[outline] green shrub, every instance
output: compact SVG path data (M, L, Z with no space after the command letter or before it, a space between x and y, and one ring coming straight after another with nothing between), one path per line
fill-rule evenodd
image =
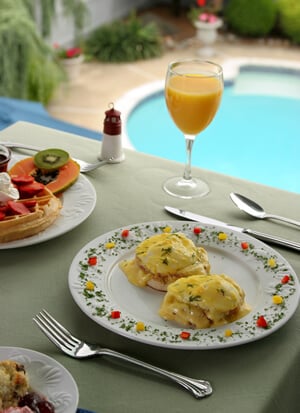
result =
M300 0L277 0L278 2L279 27L279 29L283 35L289 38L294 42L300 44Z
M36 26L23 4L20 0L12 2L7 2L4 8L4 1L0 7L0 48L1 52L0 57L0 95L14 98L34 100L44 103L48 102L61 79L62 73L51 57L52 52L37 32Z
M92 32L85 41L85 53L100 61L107 62L128 62L156 57L161 55L162 49L161 37L157 26L153 23L149 23L143 26L142 22L134 14L126 21L116 21L110 24L102 26Z
M259 37L268 35L275 26L277 14L277 8L274 0L229 0L227 7L225 9L225 17L229 28L237 34L242 36Z
M53 95L58 85L66 77L53 55L53 51L43 38L50 33L55 11L55 5L59 0L13 0L0 0L0 96L4 96L37 101L47 104ZM84 0L60 0L66 15L74 18L74 25L78 36L83 27L87 11ZM35 19L35 13L37 4L41 7L41 33L39 32Z

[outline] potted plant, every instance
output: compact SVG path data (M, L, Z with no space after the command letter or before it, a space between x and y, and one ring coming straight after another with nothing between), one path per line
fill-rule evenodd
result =
M197 31L197 37L201 42L203 46L198 50L198 54L204 57L209 57L215 54L215 52L212 46L217 39L218 35L218 30L223 24L223 20L219 17L217 13L221 10L222 6L222 1L197 0L197 7L191 9L189 13L189 17L195 27Z
M70 81L74 81L79 76L82 62L84 61L84 57L82 48L78 47L64 48L56 44L54 45L55 53L67 76Z

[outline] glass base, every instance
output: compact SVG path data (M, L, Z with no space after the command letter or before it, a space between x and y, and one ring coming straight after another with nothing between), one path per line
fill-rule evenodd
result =
M203 197L209 193L210 189L207 183L197 178L193 178L189 180L186 180L181 177L172 177L167 180L163 185L163 189L169 194L173 196L181 198L188 199L199 197Z

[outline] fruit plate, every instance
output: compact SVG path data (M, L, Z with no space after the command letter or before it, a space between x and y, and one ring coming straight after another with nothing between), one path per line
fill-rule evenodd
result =
M19 240L4 243L0 243L0 250L2 250L23 247L37 244L57 237L75 228L87 219L94 209L96 204L96 192L93 185L91 183L86 177L80 174L76 182L62 194L61 199L63 206L61 210L60 215L54 222L53 224L43 231L30 237ZM23 156L14 154L10 166L14 163L25 157Z
M29 349L14 347L0 347L0 360L13 360L24 365L26 371L28 375L30 387L36 392L47 398L55 407L55 413L75 413L77 408L79 397L78 389L76 383L70 373L59 363L55 360L41 353Z
M82 311L98 324L118 334L137 341L162 347L181 349L216 349L239 345L266 337L280 328L292 317L299 303L299 282L294 270L284 258L269 246L247 235L222 227L201 224L201 232L194 231L194 227L199 227L199 223L183 221L165 221L138 224L124 228L120 228L98 237L82 248L74 258L69 271L69 288L75 301ZM187 329L161 319L158 313L164 294L149 288L140 288L131 284L118 266L122 260L132 258L137 245L146 238L163 231L182 232L198 246L202 246L207 250L212 273L219 274L224 273L230 276L244 289L247 303L252 307L250 313L237 321L223 326L205 329ZM260 315L268 322L266 328L256 325ZM282 296L282 304L277 304L273 302L273 295ZM94 289L89 288L94 284Z

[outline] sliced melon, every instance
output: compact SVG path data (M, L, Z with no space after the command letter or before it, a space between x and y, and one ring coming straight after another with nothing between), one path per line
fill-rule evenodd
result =
M74 160L70 159L67 163L61 167L57 169L57 172L52 174L53 176L52 180L49 183L45 184L54 194L58 194L64 191L72 185L77 179L79 175L80 171L80 167ZM10 176L29 175L33 175L38 182L39 180L37 177L39 170L34 164L34 160L31 156L31 158L26 158L17 162L9 171Z

